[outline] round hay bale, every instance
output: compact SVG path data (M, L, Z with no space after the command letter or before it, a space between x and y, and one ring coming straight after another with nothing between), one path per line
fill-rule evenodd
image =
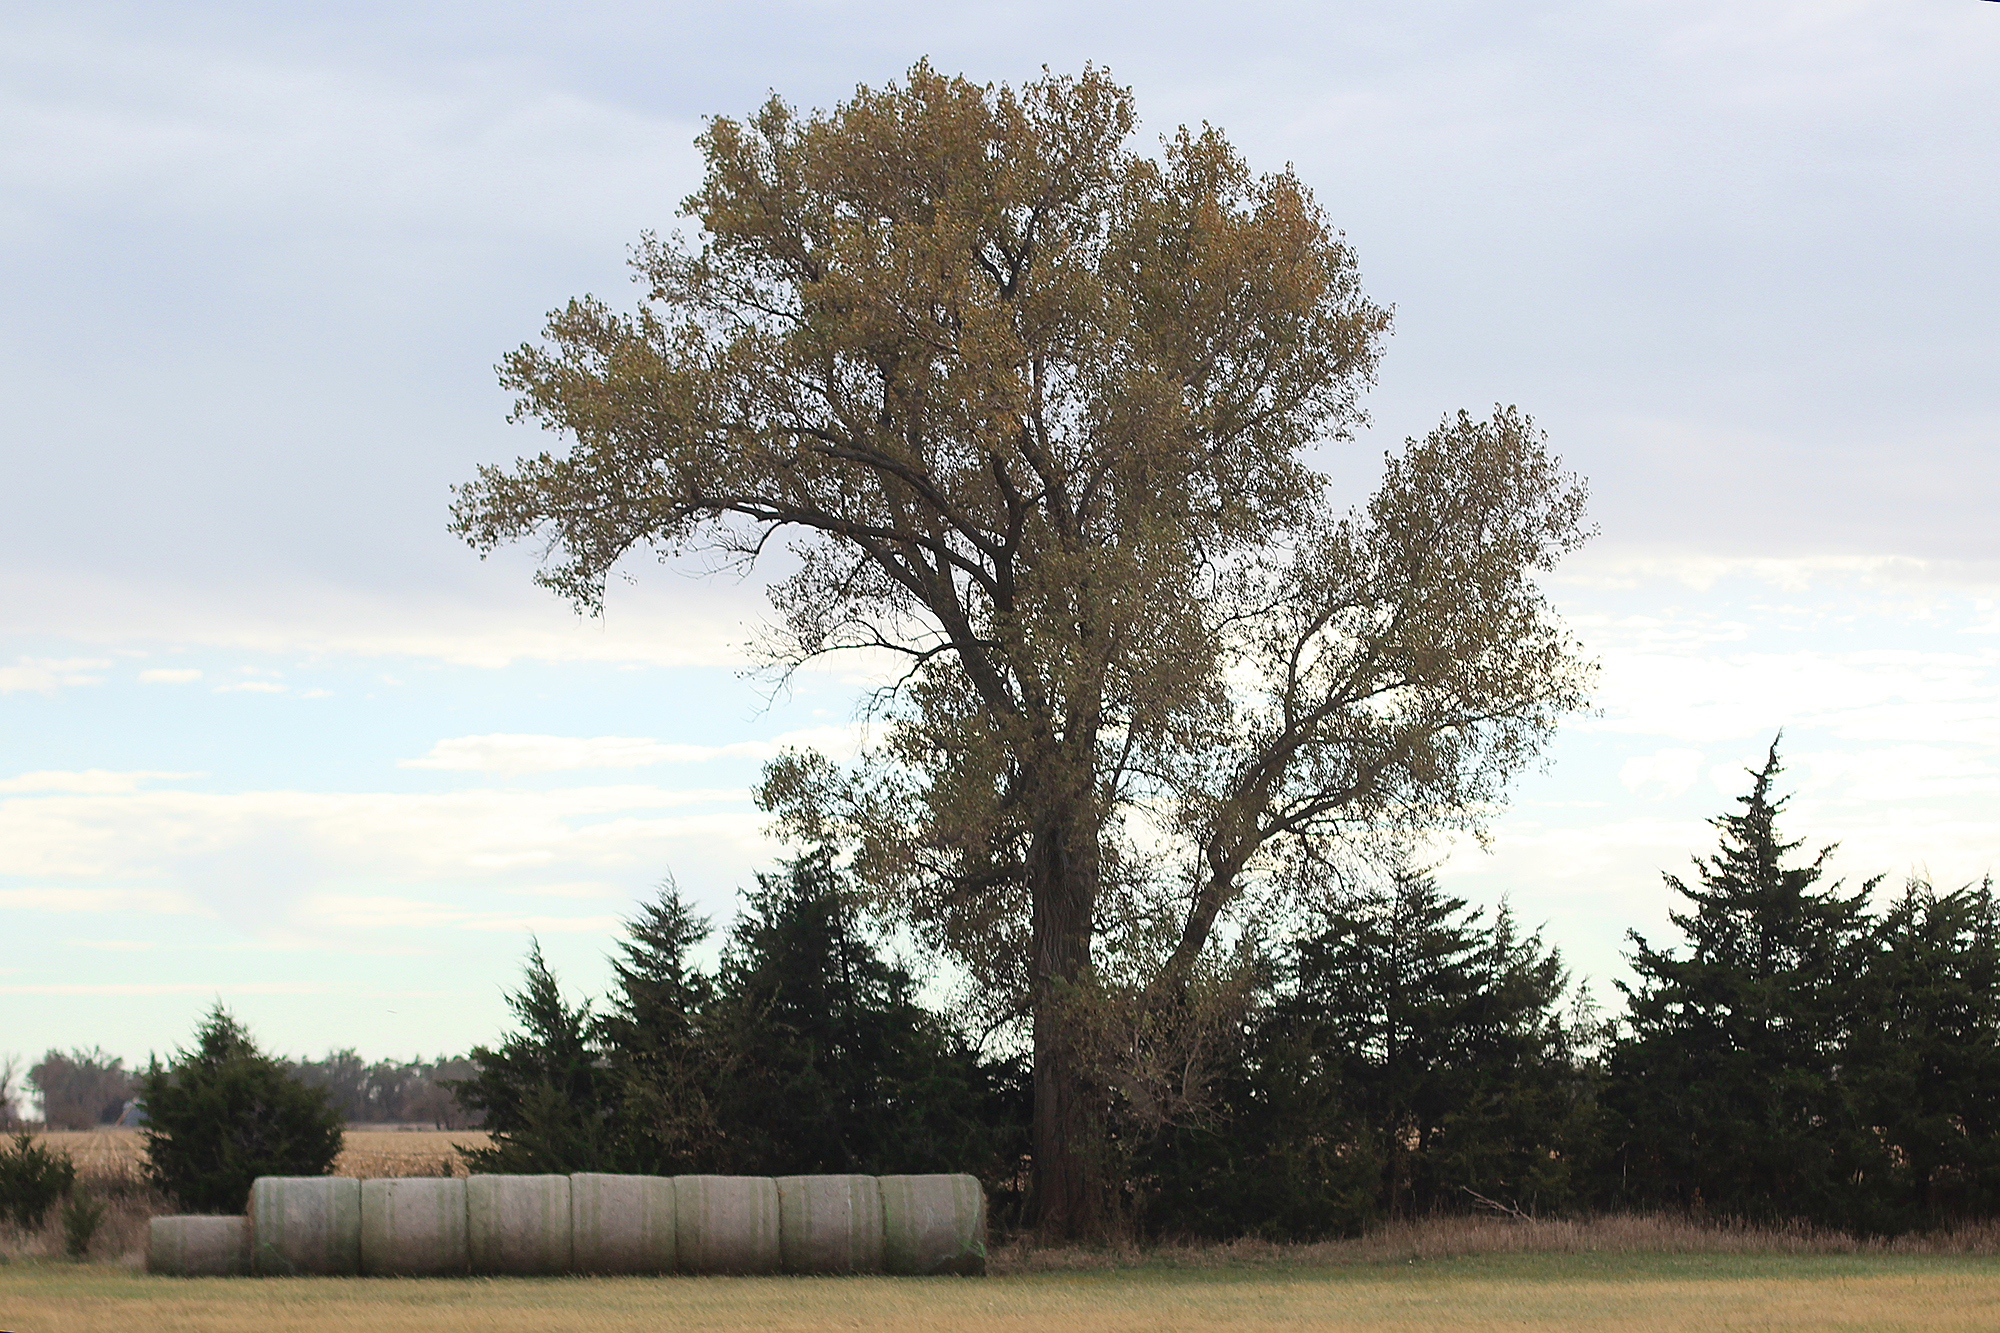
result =
M674 1177L676 1212L676 1243L681 1270L693 1273L728 1274L767 1274L781 1271L782 1261L779 1234L779 1200L774 1180L762 1177L695 1175Z
M796 1273L876 1273L884 1270L882 1195L876 1178L862 1175L813 1175L778 1178L774 1181L779 1197L781 1257L785 1271Z
M570 1180L565 1175L474 1175L465 1180L468 1248L471 1271L484 1274L546 1275L567 1272L571 1268L572 1246Z
M237 1276L249 1273L249 1220L243 1216L182 1215L156 1217L150 1220L147 1241L147 1270L152 1273L180 1276Z
M463 1275L469 1271L466 1180L455 1178L389 1178L361 1181L361 1273L373 1276Z
M259 1177L253 1183L248 1208L252 1271L265 1275L354 1275L360 1271L361 1181L347 1177Z
M884 1218L884 1258L888 1273L911 1275L951 1274L980 1275L986 1271L986 1213L983 1187L969 1174L884 1176L879 1178Z
M580 1173L570 1177L573 1265L576 1271L597 1274L659 1274L677 1271L675 1184L670 1177L593 1173Z

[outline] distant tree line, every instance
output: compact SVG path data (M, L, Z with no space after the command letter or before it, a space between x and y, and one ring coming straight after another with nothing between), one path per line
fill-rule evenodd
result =
M466 1057L365 1062L351 1048L330 1052L321 1060L283 1062L288 1071L306 1085L325 1089L331 1104L349 1124L421 1124L443 1129L461 1129L476 1126L478 1118L466 1110L454 1094L454 1082L472 1076L477 1069Z
M1139 1234L1303 1238L1347 1234L1386 1217L1485 1210L1526 1216L1653 1208L1762 1222L1798 1219L1880 1235L2000 1213L2000 916L1990 883L1947 892L1915 880L1876 911L1877 879L1850 891L1822 882L1830 848L1803 862L1779 835L1776 744L1737 810L1714 820L1721 844L1688 881L1671 875L1673 947L1632 934L1622 1014L1594 1014L1553 949L1506 910L1476 910L1410 868L1323 905L1289 939L1259 949L1261 985L1183 1075L1186 1096L1171 1117L1109 1074L1100 1090L1113 1126L1100 1168L1117 1215ZM459 1098L495 1131L491 1147L470 1153L475 1170L797 1171L975 1170L1003 1208L1022 1202L1032 1101L1022 1061L983 1053L964 1020L920 1005L912 973L884 957L831 850L819 849L759 880L712 976L688 962L706 930L671 887L631 925L604 1010L567 1003L537 949L512 1004L521 1026L496 1049L476 1048Z
M468 1128L477 1121L455 1098L451 1083L474 1073L474 1066L463 1057L366 1062L352 1048L330 1052L321 1060L277 1060L276 1065L304 1085L325 1090L330 1105L349 1124L388 1123L425 1124L444 1129ZM83 1130L116 1123L139 1093L140 1072L127 1070L122 1059L96 1049L50 1050L28 1070L27 1083L41 1103L43 1124L50 1130Z

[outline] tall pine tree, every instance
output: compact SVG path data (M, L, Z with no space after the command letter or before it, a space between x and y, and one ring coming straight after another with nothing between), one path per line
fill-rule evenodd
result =
M710 933L708 920L695 916L670 878L663 883L658 898L627 924L627 936L612 964L618 990L598 1028L610 1070L618 1169L649 1174L678 1174L712 1169L722 1153L722 1134L715 1110L715 1082L728 1063L707 1015L714 997L714 983L691 963L689 952Z
M1719 851L1707 861L1695 857L1696 885L1667 874L1664 881L1689 907L1669 915L1686 940L1685 952L1656 948L1634 930L1629 960L1638 983L1625 986L1628 1032L1613 1051L1607 1099L1617 1115L1612 1194L1632 1203L1689 1207L1721 1215L1768 1221L1800 1217L1843 1226L1860 1223L1853 1180L1881 1167L1881 1143L1864 1122L1844 1056L1862 1001L1861 981L1867 962L1865 902L1879 878L1844 896L1837 883L1819 888L1833 844L1804 864L1786 864L1801 843L1781 840L1776 823L1787 802L1772 791L1782 768L1775 739L1739 811L1710 820L1720 833Z
M717 1115L727 1134L726 1152L737 1168L771 1174L823 1172L896 1172L982 1169L1007 1133L990 1118L1005 1083L943 1022L916 1003L916 982L904 968L882 959L860 924L853 896L829 849L821 847L787 863L778 875L760 875L726 953L709 1014L726 1066L716 1068Z
M573 1007L565 1001L537 943L532 943L521 990L507 999L521 1026L495 1050L476 1046L468 1056L479 1072L454 1086L461 1105L482 1114L491 1138L489 1147L459 1150L474 1171L502 1173L566 1173L607 1169L613 1162L609 1119L610 1089L596 1041L588 1001Z

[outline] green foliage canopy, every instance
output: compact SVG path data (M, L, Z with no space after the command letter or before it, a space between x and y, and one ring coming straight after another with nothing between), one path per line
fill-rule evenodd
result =
M619 990L602 1017L566 1002L538 950L531 951L524 989L510 1000L522 1026L496 1050L476 1049L470 1056L480 1073L460 1086L460 1098L484 1112L494 1143L465 1153L475 1171L601 1171L778 1175L823 1172L881 1173L972 1170L995 1177L1012 1147L1009 1069L984 1062L950 1026L916 1002L910 973L881 957L830 849L819 849L786 863L780 874L759 875L714 978L691 966L687 952L708 934L670 882L631 924L614 965Z
M1584 694L1588 673L1532 578L1584 539L1583 491L1520 412L1454 417L1392 459L1373 502L1343 514L1308 451L1352 433L1390 321L1361 291L1354 255L1293 172L1255 175L1216 129L1168 135L1157 159L1133 149L1133 97L1099 69L995 89L919 66L905 80L805 117L775 98L749 120L713 119L699 140L708 172L685 207L700 240L645 237L633 259L648 300L632 315L584 297L551 316L544 347L522 346L502 367L518 416L570 437L570 450L483 469L457 496L453 529L479 550L538 535L550 553L538 581L592 610L616 561L639 547L747 566L788 537L796 564L771 590L779 620L765 646L781 668L844 649L882 653L905 669L884 708L886 746L847 774L810 755L775 763L761 793L799 845L854 845L860 882L886 907L985 982L990 1005L1030 1017L1036 1082L1035 1168L1043 1222L1056 1232L1091 1228L1104 1087L1121 1081L1091 1054L1120 1047L1089 1032L1091 993L1154 1027L1217 965L1215 934L1256 890L1311 891L1358 834L1472 824Z
M289 1074L279 1061L261 1052L238 1021L218 1003L200 1024L193 1044L164 1066L154 1058L137 1082L146 1110L147 1175L162 1191L188 1212L226 1214L244 1211L254 1179L262 1175L307 1176L328 1174L342 1147L342 1118L322 1089L309 1087Z

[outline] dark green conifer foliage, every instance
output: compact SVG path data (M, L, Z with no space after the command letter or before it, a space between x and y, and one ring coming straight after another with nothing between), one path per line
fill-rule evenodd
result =
M627 925L627 936L612 963L618 989L597 1029L611 1070L616 1169L651 1174L678 1174L712 1169L721 1152L721 1135L710 1093L718 1063L706 1015L714 996L713 983L690 962L689 952L711 933L708 921L693 914L670 878L662 884L659 897Z
M1430 875L1406 871L1382 888L1357 893L1325 913L1318 928L1295 944L1271 1010L1250 1036L1244 1066L1220 1088L1226 1118L1211 1131L1177 1134L1171 1159L1158 1159L1147 1224L1155 1229L1298 1238L1355 1231L1383 1216L1472 1209L1481 1197L1524 1212L1559 1209L1572 1201L1574 1159L1591 1120L1590 1089L1581 1046L1591 1029L1561 1013L1569 985L1558 954L1534 934L1523 937L1505 907L1492 918L1439 890Z
M557 981L534 942L524 972L524 988L507 999L522 1028L505 1039L497 1051L477 1046L468 1055L479 1073L455 1086L460 1102L481 1114L492 1138L489 1147L459 1150L474 1171L497 1173L565 1173L606 1169L610 1163L609 1082L593 1037L593 1022L587 1001L573 1008L563 999Z
M1618 1113L1614 1177L1623 1202L1700 1208L1721 1215L1763 1220L1803 1217L1848 1226L1865 1221L1853 1181L1882 1168L1881 1147L1856 1108L1852 1074L1843 1059L1862 998L1860 981L1867 963L1865 902L1878 879L1844 897L1838 883L1818 889L1832 845L1804 864L1785 864L1801 843L1782 841L1775 825L1786 801L1771 794L1781 766L1775 739L1740 812L1716 817L1720 848L1710 860L1695 859L1697 885L1666 875L1667 885L1693 908L1669 914L1686 941L1686 953L1657 949L1635 931L1630 962L1639 982L1627 987L1629 1032L1614 1050L1608 1100Z
M537 947L530 955L523 991L509 999L521 1027L496 1050L477 1048L469 1056L480 1072L458 1086L462 1103L485 1114L493 1145L464 1153L475 1172L609 1170L665 1174L974 1171L992 1178L1019 1164L1022 1119L1018 1070L983 1061L952 1027L917 1003L911 974L883 960L864 929L832 851L823 849L786 863L748 895L716 979L697 970L688 953L709 933L671 884L630 923L613 967L618 989L602 1019L565 1002Z
M1885 1229L1932 1226L1957 1218L1992 1217L2000 1208L2000 919L1990 882L1943 894L1921 879L1912 879L1879 924L1863 1009L1848 1051L1865 1123L1876 1127L1890 1149L1888 1169L1872 1178L1877 1219Z
M1279 1016L1311 1036L1329 1070L1349 1091L1381 1172L1378 1208L1391 1217L1465 1206L1468 1190L1527 1211L1566 1202L1568 1164L1563 1154L1578 1096L1572 1058L1575 1035L1560 1015L1568 981L1558 953L1534 934L1522 938L1505 906L1489 923L1463 900L1441 893L1428 873L1397 874L1387 889L1360 895L1328 915L1324 928L1299 945L1294 993L1279 1004Z
M259 1051L244 1028L219 1003L200 1024L193 1047L180 1051L167 1067L153 1059L137 1084L146 1109L147 1175L186 1212L227 1214L243 1212L253 1180L262 1175L311 1176L329 1172L341 1148L343 1118L322 1089L310 1087L291 1076L281 1063Z
M828 848L820 848L784 864L783 874L762 876L735 928L718 982L713 1021L726 1064L715 1072L718 1115L728 1134L727 1156L737 1169L772 1174L827 1172L887 1173L978 1169L994 1152L993 1129L984 1123L988 1076L973 1050L915 1001L915 981L903 967L884 961L860 927L852 895Z
M77 1174L74 1161L67 1152L37 1143L26 1132L15 1136L10 1147L0 1149L0 1219L28 1232L39 1228L49 1209L73 1190Z

